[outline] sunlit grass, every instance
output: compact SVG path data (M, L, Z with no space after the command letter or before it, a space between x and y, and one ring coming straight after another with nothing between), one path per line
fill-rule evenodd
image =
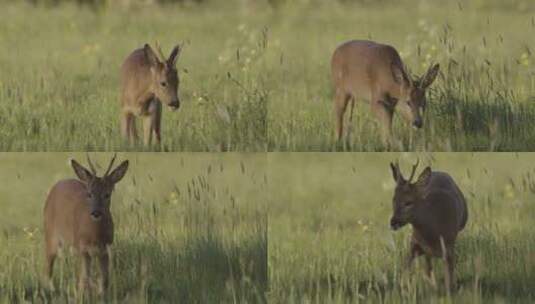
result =
M270 96L269 114L269 149L273 151L381 151L385 149L380 140L380 126L366 104L357 104L351 134L344 144L336 144L334 133L333 92L330 76L330 58L336 47L345 41L353 39L371 39L395 46L412 74L422 75L432 63L441 63L441 74L428 92L428 107L423 130L415 131L399 116L394 118L394 150L409 151L531 151L535 147L535 133L531 123L535 118L535 108L532 102L535 95L535 67L532 55L535 26L532 15L533 7L530 1L517 1L508 5L490 1L441 2L437 1L385 1L372 5L349 5L330 2L322 4L318 2L281 11L277 24L272 27L272 39L281 43L279 69L274 76L281 80L279 89Z
M5 46L0 51L0 122L3 126L0 132L0 150L32 151L129 150L200 151L265 151L266 145L268 95L263 83L266 78L263 55L266 48L264 30L257 18L247 13L240 13L226 6L188 7L170 5L161 7L153 5L130 9L118 6L99 12L70 5L51 8L27 5L22 1L2 3L0 15L4 25L0 30L0 43ZM182 103L179 111L173 112L163 109L162 147L129 146L120 136L119 69L124 59L135 49L158 40L166 55L176 43L184 43L184 48L178 63L181 85L179 92ZM141 135L141 121L136 122Z
M535 279L535 238L530 228L535 205L534 155L529 154L443 153L432 154L324 153L279 153L269 155L270 177L269 230L269 254L270 302L279 303L530 303L535 300L532 283ZM408 252L410 226L397 233L389 230L394 185L388 163L399 158L403 170L408 170L418 156L421 161L421 170L429 163L433 169L450 173L466 196L469 212L468 226L459 235L457 243L457 280L459 287L449 300L444 289L443 263L435 258L434 269L438 288L433 287L425 278L423 258L412 271L405 270L404 265Z
M264 196L260 195L266 188L265 159L262 155L168 154L119 154L118 159L131 160L130 170L125 179L119 183L112 199L112 212L115 225L115 240L111 250L112 254L111 282L108 300L112 302L157 303L233 303L237 302L264 303L267 286L267 216ZM0 260L4 266L0 268L0 303L33 302L72 303L82 300L78 293L76 280L80 262L68 249L55 265L54 283L55 291L50 290L44 279L43 209L47 191L58 179L74 177L74 173L67 163L69 156L84 160L85 154L40 153L36 154L0 154L3 181L0 193L2 213L0 217ZM109 160L110 154L92 155L102 166ZM96 293L88 294L96 300Z

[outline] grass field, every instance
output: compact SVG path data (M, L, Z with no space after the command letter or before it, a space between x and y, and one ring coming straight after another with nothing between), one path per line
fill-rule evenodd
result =
M3 25L0 30L0 80L0 151L108 151L112 150L215 151L261 151L266 149L267 117L267 103L268 93L264 83L270 74L265 72L262 55L265 49L263 27L252 14L222 5L183 7L168 5L125 8L121 6L113 6L99 13L71 5L50 8L29 6L22 1L5 1L0 14ZM147 42L153 44L157 39L167 55L176 43L184 43L184 48L178 63L181 86L179 90L182 106L176 113L164 108L162 127L162 147L129 146L122 140L119 130L119 69L127 55ZM141 120L136 124L141 131Z
M351 134L344 144L335 143L329 61L333 50L341 43L350 39L371 39L395 45L413 74L422 74L431 63L440 62L443 71L428 93L429 105L423 130L414 131L396 116L394 123L394 150L413 151L527 151L535 149L535 133L532 126L535 116L535 62L532 55L535 34L534 5L529 0L499 1L425 1L413 0L372 2L368 1L289 1L273 8L263 1L212 1L197 5L169 5L123 6L110 4L106 9L94 10L66 4L55 7L31 6L22 1L4 1L0 16L6 25L0 29L0 44L7 46L0 50L0 123L4 126L0 132L0 149L6 151L152 150L175 151L305 151L383 151L377 123L365 104L357 106ZM132 49L160 40L166 54L176 42L185 42L185 47L178 64L181 77L181 110L173 113L164 108L162 146L147 148L127 145L119 134L119 66Z
M115 224L115 241L112 248L112 265L109 302L134 303L264 303L267 286L267 226L266 201L262 194L266 187L266 156L255 154L184 154L128 153L117 155L120 160L127 158L131 161L129 173L117 186L112 199L112 212ZM79 268L78 259L67 251L55 266L55 291L51 292L44 283L43 207L48 190L58 180L75 176L67 161L70 156L85 162L85 155L80 153L31 153L17 154L5 153L0 155L1 178L0 189L0 264L0 303L75 303L84 300L77 295L76 273ZM102 153L92 155L102 166L106 165L112 155Z
M535 154L448 153L428 154L391 153L371 154L280 153L269 155L270 186L269 221L269 253L270 303L533 303L535 299L533 284L535 280L535 237L531 228L535 209ZM407 226L399 232L390 232L389 223L392 212L392 201L394 186L388 162L399 159L403 172L408 171L419 156L421 169L429 163L434 169L449 172L466 195L469 211L468 225L459 235L457 243L457 279L459 288L448 298L444 290L442 261L434 260L438 289L433 288L424 278L423 260L418 261L416 269L410 272L403 271L411 228Z
M421 1L378 1L374 4L361 5L337 4L333 1L301 1L313 3L283 10L277 22L271 25L271 39L280 43L280 66L271 77L278 79L280 86L269 96L268 127L269 151L382 151L386 148L381 144L379 127L367 104L361 104L356 107L352 132L345 144L336 144L334 133L333 92L330 76L330 59L335 48L343 42L353 39L371 39L395 46L412 73L420 76L434 62L440 63L442 71L428 93L428 109L422 130L414 131L399 117L394 118L394 136L396 141L391 149L398 151L532 151L535 147L535 133L532 122L535 118L535 62L533 58L535 27L533 13L535 8L532 1Z

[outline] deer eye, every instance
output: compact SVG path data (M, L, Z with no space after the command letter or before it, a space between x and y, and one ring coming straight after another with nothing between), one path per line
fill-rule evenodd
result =
M166 82L162 82L159 84L163 87L166 87L167 85L167 83Z

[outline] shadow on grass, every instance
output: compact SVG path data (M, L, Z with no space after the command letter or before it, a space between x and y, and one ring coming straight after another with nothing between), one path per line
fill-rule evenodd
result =
M268 287L267 272L267 240L265 236L225 242L212 235L192 238L181 245L172 242L166 243L155 240L136 241L132 240L119 240L113 247L112 270L110 274L110 288L107 300L113 302L185 303L244 303L266 303L265 295ZM63 303L80 302L76 294L76 280L72 270L78 270L78 257L72 256L57 261L58 270L61 263L65 263L68 274L65 280L59 280L59 274L55 273L55 291L51 291L40 283L23 282L23 290L11 290L9 300L14 303L27 301L34 302ZM93 292L82 301L92 302L100 299ZM99 272L94 269L92 281L100 280Z
M524 102L511 102L504 98L492 101L480 100L461 100L450 97L442 97L435 105L429 114L433 118L436 131L441 135L452 140L453 150L459 151L463 150L484 151L492 150L497 151L532 151L535 147L535 133L532 127L535 116L535 104Z
M122 256L121 260L116 257L115 268L117 272L116 287L123 295L118 298L127 298L129 294L133 294L142 291L150 302L210 303L227 302L242 302L265 303L264 297L267 286L267 239L255 239L243 240L239 244L225 245L221 241L210 236L206 236L202 238L196 238L189 241L182 247L175 244L162 244L155 241L142 243L128 242L122 242L116 256ZM120 275L128 278L125 283Z
M532 250L535 243L535 236L526 232L518 232L497 237L489 233L478 233L478 235L462 235L458 241L457 288L452 294L453 298L463 302L472 301L476 298L484 302L496 299L504 299L508 302L532 303L535 299L535 292L532 285L535 280L535 254ZM325 303L330 302L354 302L363 300L382 301L386 299L394 299L411 302L415 300L427 302L433 299L447 296L444 281L444 263L438 259L433 260L436 288L425 277L423 268L424 260L418 259L419 266L406 273L394 272L387 267L382 269L377 269L376 275L359 275L358 271L345 271L341 273L324 273L320 276L302 281L294 282L294 286L282 288L278 293L287 293L296 299L303 298L311 298L313 302L317 301ZM399 263L403 263L401 253Z

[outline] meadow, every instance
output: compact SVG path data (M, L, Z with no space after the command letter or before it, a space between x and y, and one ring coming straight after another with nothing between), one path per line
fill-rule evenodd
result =
M123 6L111 1L109 9L97 10L68 3L57 6L33 6L24 1L1 1L0 17L3 21L0 32L0 83L0 151L264 151L266 147L268 93L263 84L270 73L265 72L261 58L265 48L264 27L259 25L255 16L247 10L236 10L235 6L216 3L210 6L142 5ZM129 145L120 137L119 72L122 62L131 52L147 43L154 45L157 40L167 56L175 44L182 43L184 47L177 65L181 82L179 90L181 108L175 113L163 108L162 146ZM141 132L141 121L137 121L137 127Z
M535 155L528 153L515 154L509 153L419 153L338 153L334 154L316 153L273 153L268 157L270 184L268 257L270 288L269 303L533 303L535 296L533 285L535 281L535 238L531 227L535 210ZM409 225L397 232L390 231L389 222L392 213L392 199L395 186L389 166L390 161L399 160L403 173L408 172L418 157L421 161L418 173L428 164L435 170L449 172L466 196L469 212L467 227L460 233L456 244L458 289L448 297L444 287L443 263L438 258L433 261L437 284L436 288L425 279L424 260L417 260L416 267L409 271L404 269L411 229Z
M392 1L323 1L311 0L289 1L206 1L199 4L123 5L119 3L144 3L140 1L103 1L108 4L98 9L66 3L57 6L31 5L24 1L3 1L0 16L5 26L0 27L0 44L7 46L0 50L0 124L0 149L4 151L266 151L385 151L379 135L380 127L366 104L358 104L349 135L343 143L337 143L334 136L333 91L330 76L330 58L335 48L343 42L352 39L371 39L396 46L412 74L421 75L431 63L441 63L441 74L428 92L428 104L423 129L415 131L399 116L394 117L394 144L389 149L403 151L529 151L535 149L535 107L533 103L535 80L532 37L535 32L534 5L529 0L499 1L426 1L414 0ZM147 42L152 43L160 42L166 55L176 43L183 43L184 49L179 60L181 108L176 112L163 109L162 146L130 145L121 138L119 130L119 66L129 53Z
M330 70L330 59L337 46L346 41L354 39L369 39L389 44L396 48L412 74L421 76L433 62L441 65L441 74L428 91L428 107L424 119L424 129L415 130L399 116L395 116L393 129L395 141L390 150L395 151L533 151L535 140L533 122L535 118L535 62L533 58L535 26L533 15L535 7L531 0L501 1L433 1L405 0L398 1L297 1L281 10L277 22L270 27L272 40L280 46L280 66L271 77L278 79L280 85L270 96L268 110L268 145L270 151L386 151L380 139L380 127L366 103L356 105L351 134L341 143L336 142L334 131L333 93Z
M162 5L144 4L152 1L102 1L102 8L93 9L64 1L59 5L31 5L24 1L4 1L0 17L5 25L0 28L0 44L7 46L0 50L0 123L4 126L0 132L0 149L4 151L311 151L384 151L377 122L365 104L357 105L350 135L341 144L335 140L330 71L330 58L335 48L343 42L352 39L371 39L395 46L412 73L420 76L431 63L441 63L441 74L428 92L428 104L423 129L415 131L399 117L394 118L394 142L390 149L394 151L527 151L535 149L535 134L532 125L535 115L535 62L532 55L535 5L529 0L500 1L496 0L438 1L405 0L401 1L324 1L310 0L288 1L204 1ZM183 43L184 49L178 62L181 106L177 112L163 111L162 146L130 145L121 138L119 130L119 68L125 57L135 48L160 41L165 55L177 43Z
M130 159L130 168L125 178L117 185L112 200L112 212L115 224L115 239L112 249L112 267L108 303L264 303L267 287L267 224L266 201L262 194L266 187L266 158L261 154L188 154L120 153L117 160ZM55 291L50 290L44 280L43 208L48 190L57 180L75 177L67 161L71 156L85 163L85 153L2 153L0 157L1 174L0 193L0 263L0 303L74 303L102 301L92 293L83 297L78 293L76 278L80 260L67 249L55 265L54 281ZM104 153L91 154L93 160L105 167L112 155Z

